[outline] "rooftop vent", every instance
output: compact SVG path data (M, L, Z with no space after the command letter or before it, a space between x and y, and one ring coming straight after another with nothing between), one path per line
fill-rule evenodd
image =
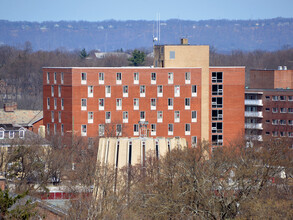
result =
M186 38L182 38L181 41L181 45L188 45L188 39Z
M283 70L283 67L282 66L278 66L278 70Z

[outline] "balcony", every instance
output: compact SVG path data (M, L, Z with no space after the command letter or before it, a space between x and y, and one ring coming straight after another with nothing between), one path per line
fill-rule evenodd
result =
M245 100L245 105L252 105L259 106L263 106L263 104L262 100Z
M259 141L263 141L262 135L246 135L246 140L252 140Z
M255 112L249 111L245 111L245 117L256 117L263 118L263 116L262 112Z
M245 129L258 129L262 130L263 128L262 123L245 123Z

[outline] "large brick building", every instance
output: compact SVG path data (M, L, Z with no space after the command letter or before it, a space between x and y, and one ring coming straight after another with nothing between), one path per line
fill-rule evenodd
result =
M155 47L155 64L158 64L156 49L165 54L159 57L164 63L164 67L151 67L89 68L78 67L58 68L43 68L43 82L44 124L47 128L47 132L51 134L59 132L63 134L70 132L86 137L105 136L116 136L132 137L139 136L139 121L148 121L148 136L172 138L177 136L186 139L189 144L195 143L199 140L207 140L212 142L214 146L228 144L235 139L240 137L244 132L244 93L245 67L209 67L209 46L174 45L168 52L168 45ZM188 62L191 56L194 61ZM184 50L189 52L184 55ZM186 56L183 60L181 56Z

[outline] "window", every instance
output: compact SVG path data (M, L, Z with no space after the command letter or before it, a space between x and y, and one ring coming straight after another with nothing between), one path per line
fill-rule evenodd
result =
M267 135L268 135L271 133L269 132L264 133Z
M287 113L286 108L280 108L280 113L286 113L286 111Z
M99 110L104 110L104 99L99 99Z
M51 121L53 124L54 120L54 111L51 111Z
M222 83L223 81L223 73L221 72L212 72L212 83Z
M85 73L81 73L81 84L86 84L87 82L87 74Z
M94 113L92 112L88 112L88 123L93 123Z
M270 120L266 120L266 123L270 123Z
M196 97L197 95L197 86L196 85L192 85L192 97Z
M59 111L58 114L58 122L61 123L61 111Z
M155 136L156 134L156 124L151 124L151 136Z
M277 113L278 112L278 108L272 108L272 113Z
M61 124L61 134L63 137L64 133L64 126L65 125Z
M111 86L106 86L105 88L105 92L106 94L105 93L106 97L111 97Z
M169 56L170 59L175 59L175 51L170 51Z
M169 72L168 75L168 84L173 84L173 72Z
M18 134L20 138L24 138L24 130L19 130L19 134ZM1 140L1 136L0 138ZM1 132L1 131L0 130L0 132ZM1 134L0 133L0 135L1 135Z
M57 132L57 124L54 124L54 134L58 133Z
M58 86L58 97L61 97L61 86Z
M119 71L119 73L116 73L116 84L122 84L122 75Z
M280 120L280 125L286 125L286 120Z
M54 86L52 84L51 89L51 96L54 97Z
M272 119L272 125L278 125L279 123L280 122L276 119Z
M285 136L285 132L284 131L280 131L280 136L283 137Z
M105 73L101 72L99 74L99 84L104 84L104 74Z
M277 137L278 135L278 131L273 131L272 134L273 137Z
M162 85L158 85L157 90L157 96L159 97L163 97L163 86Z
M121 124L117 124L116 127L116 136L121 136L122 134L122 125Z
M157 114L157 121L158 123L162 123L163 121L163 111L158 111Z
M104 124L100 124L99 127L99 136L104 136L105 130L105 125Z
M268 112L270 111L270 108L265 108L265 111Z
M47 84L51 83L50 82L50 74L51 73L47 72Z
M288 120L288 125L293 125L293 120Z
M222 128L223 130L223 123L221 122L212 122L212 133L223 133Z
M185 108L186 110L190 110L190 98L185 98Z
M286 96L280 96L280 101L286 101Z
M123 97L128 97L128 86L123 86Z
M180 122L180 111L174 111L174 122Z
M128 164L131 165L132 161L132 141L129 141L128 144Z
M0 139L4 139L4 130L0 130Z
M212 120L223 120L223 114L222 110L212 110Z
M191 121L193 122L197 122L197 111L192 111L191 114Z
M223 144L223 136L221 135L212 135L212 145L217 146L222 146Z
M122 110L122 99L116 99L116 110Z
M64 110L64 99L61 99L61 110Z
M128 123L128 113L129 112L125 111L123 113L123 123Z
M288 96L288 101L293 101L293 96Z
M139 84L139 74L140 73L136 72L134 74L134 84Z
M168 135L173 135L173 124L168 124Z
M173 98L168 98L168 110L173 110Z
M197 145L197 137L196 136L192 136L191 139L192 147L196 147Z
M223 85L219 84L221 85L218 84L214 84L216 85L212 85L212 95L223 95Z
M293 108L288 108L288 113L293 113Z
M266 100L270 100L270 96L265 96Z
M145 97L145 87L146 86L142 85L140 87L140 97Z
M81 110L87 110L87 99L81 99Z
M156 74L157 73L153 72L151 74L151 84L156 84Z
M151 110L156 110L156 99L155 98L151 98Z
M190 124L185 124L185 135L190 135L190 131L191 129Z
M107 123L111 123L111 112L105 112L105 120L106 118L105 122Z
M50 98L47 98L47 108L49 111L50 107Z
M212 97L212 108L222 108L223 106L223 98L221 97Z
M9 137L10 139L14 138L14 131L9 131Z
M191 77L190 72L186 72L185 75L185 84L190 84L190 81Z
M180 97L180 86L179 85L175 85L174 90L174 96L176 97Z
M88 97L93 97L93 91L94 87L92 86L88 86Z
M50 124L47 124L47 135L51 134L50 133Z
M57 98L54 98L54 108L56 111L57 107Z
M61 72L61 77L60 75L61 79L61 84L64 84L64 74L65 73Z
M145 114L145 113L146 112L142 111L140 113L140 121L145 121L145 117L146 119Z
M274 101L278 101L278 96L272 96L272 100Z
M139 125L138 124L134 124L133 129L133 134L134 136L138 136L139 134Z
M85 125L81 125L81 136L87 136L87 126Z
M292 137L291 138L293 137L293 132L288 132L288 137Z
M57 74L58 73L54 72L54 84L58 83L57 82Z
M139 99L137 98L135 98L133 104L134 110L139 110Z

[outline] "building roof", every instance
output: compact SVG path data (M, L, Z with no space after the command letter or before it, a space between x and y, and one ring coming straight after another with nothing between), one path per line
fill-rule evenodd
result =
M42 119L43 117L43 111L39 110L38 111L34 110L15 110L12 112L7 112L2 109L0 111L0 124L10 124L24 126L31 126L36 122Z

